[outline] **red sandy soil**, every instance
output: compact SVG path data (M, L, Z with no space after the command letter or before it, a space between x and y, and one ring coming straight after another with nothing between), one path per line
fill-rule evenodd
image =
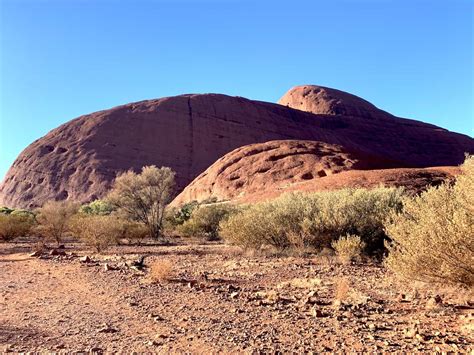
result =
M418 352L431 353L436 351L468 353L473 350L473 308L465 291L433 288L399 282L381 266L370 262L345 266L337 264L333 257L276 257L246 254L235 248L221 244L179 244L172 246L121 246L112 248L106 255L93 255L80 245L68 245L63 256L28 257L30 243L4 244L0 246L0 351L95 352L217 353L224 352L250 353L269 352ZM173 267L169 280L159 283L151 279L148 266L162 260L170 261ZM145 254L145 268L142 272L129 267L125 264L136 259ZM81 262L79 255L91 255L91 262Z

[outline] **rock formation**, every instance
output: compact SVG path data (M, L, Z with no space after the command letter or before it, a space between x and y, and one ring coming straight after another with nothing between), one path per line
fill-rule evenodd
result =
M354 95L339 90L313 85L304 85L293 87L277 102L281 105L316 114L343 116L352 116L372 119L385 118L394 118L391 114L379 109L368 101Z
M373 168L404 167L419 167L460 164L466 152L474 152L474 140L466 136L450 132L435 126L412 120L397 118L352 95L335 90L301 92L307 101L318 100L318 104L291 108L294 102L305 102L293 88L290 100L281 99L281 105L216 94L184 95L133 103L79 117L60 126L34 142L18 156L0 186L0 203L14 207L36 207L50 199L68 199L84 202L104 196L117 173L130 169L138 170L145 165L169 166L177 172L177 193L220 157L236 148L249 144L285 139L311 140L343 147L344 154L357 154L371 157ZM302 107L316 113L302 112Z
M349 152L340 146L315 141L283 140L249 145L238 148L220 158L193 181L174 199L172 206L179 206L192 201L202 201L214 198L220 201L230 200L242 202L253 202L276 197L281 194L292 191L316 191L331 190L349 187L356 188L368 188L380 185L395 187L405 187L409 193L418 193L429 186L438 185L444 181L452 179L459 173L459 167L419 168L409 168L365 170L375 168L380 162L367 155Z

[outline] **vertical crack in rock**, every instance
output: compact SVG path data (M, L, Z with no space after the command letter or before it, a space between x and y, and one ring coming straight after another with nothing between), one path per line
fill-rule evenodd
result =
M193 122L191 100L191 94L188 98L188 105L189 125L189 133L190 131L189 142L188 166L187 168L188 172L187 176L191 176L193 172L192 170L193 162L194 139L194 137Z

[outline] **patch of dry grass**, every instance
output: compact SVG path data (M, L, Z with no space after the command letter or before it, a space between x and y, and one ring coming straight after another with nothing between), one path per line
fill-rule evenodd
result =
M340 303L349 299L350 293L350 286L351 288L350 282L348 278L338 278L335 283L334 298L338 303Z
M336 252L337 257L342 264L346 265L356 260L360 259L363 251L365 247L365 243L361 239L360 237L355 235L347 234L346 236L342 236L337 240L332 242L332 246Z
M150 279L154 282L161 282L159 283L170 281L174 276L174 268L173 263L169 260L159 260L152 263L150 267L149 275Z

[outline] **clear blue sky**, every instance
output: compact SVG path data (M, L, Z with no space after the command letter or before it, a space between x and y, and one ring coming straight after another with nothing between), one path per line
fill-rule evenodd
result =
M55 127L79 115L133 101L185 93L216 92L275 102L290 87L300 84L316 84L337 88L356 94L397 115L421 120L473 136L473 24L474 0L327 0L323 1L203 0L1 0L0 179L23 148Z

